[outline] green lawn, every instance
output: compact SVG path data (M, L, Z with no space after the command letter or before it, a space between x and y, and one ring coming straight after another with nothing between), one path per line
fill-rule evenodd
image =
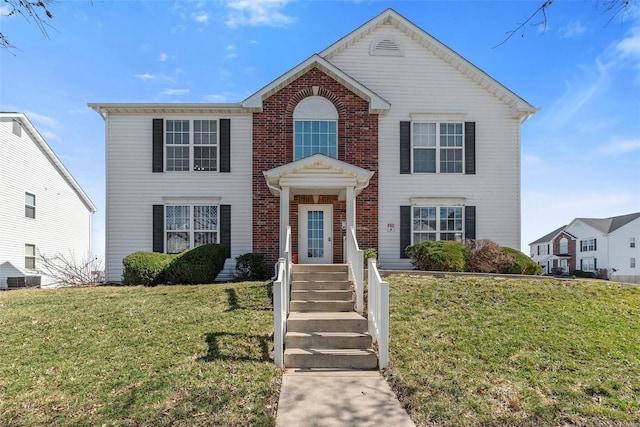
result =
M430 277L412 278L405 276L389 277L391 299L390 364L386 376L416 421L425 425L465 426L558 425L605 426L640 425L640 287L597 281L521 280L465 277L438 279Z
M262 282L230 285L139 287L105 287L78 289L13 291L0 293L0 426L97 425L182 425L187 426L228 425L274 425L281 373L273 366L272 343L273 319L267 285Z
M138 287L110 287L0 292L0 426L103 425L139 426L274 425L281 373L273 366L272 314L269 290L265 282L222 285ZM418 425L437 426L493 426L536 425L623 426L640 425L640 288L599 281L505 280L472 277L444 278L393 276L389 278L391 299L391 336L390 365L385 374Z

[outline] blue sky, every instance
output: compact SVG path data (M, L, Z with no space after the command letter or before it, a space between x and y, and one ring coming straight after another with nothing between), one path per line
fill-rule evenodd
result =
M607 217L640 211L640 7L631 10L621 19L604 13L602 2L557 0L548 8L546 28L530 25L500 46L508 31L527 18L542 1L315 1L257 0L202 1L72 1L56 0L49 7L54 16L45 38L34 24L19 16L0 17L0 29L18 49L0 49L0 111L25 112L99 209L93 220L93 244L96 255L104 254L105 187L104 166L104 122L86 104L90 102L239 102L313 54L319 52L387 8L394 9L541 110L522 126L522 250L528 254L528 243L577 217ZM6 12L4 2L0 2L0 16Z

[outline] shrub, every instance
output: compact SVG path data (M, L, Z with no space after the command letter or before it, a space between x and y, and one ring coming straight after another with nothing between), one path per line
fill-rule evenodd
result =
M199 284L212 283L223 268L226 257L226 248L218 244L206 244L188 250L176 256L166 268L164 272L164 277L166 282L174 284Z
M574 270L573 273L574 276L580 278L596 278L596 274L593 272L589 272L581 270Z
M465 245L466 265L466 270L470 272L491 273L507 273L510 267L515 261L514 257L504 252L498 244L490 240L466 240L464 244Z
M367 249L363 249L363 268L367 268L369 259L377 259L377 253L376 249L372 248L365 248Z
M234 275L236 279L241 281L262 280L266 279L268 274L267 271L264 254L258 253L247 253L236 257L236 271Z
M164 270L175 257L175 255L170 255L152 252L138 251L126 256L123 260L124 269L123 274L123 284L128 285L137 285L152 286L164 282Z
M507 254L514 258L514 263L510 267L506 273L513 274L538 275L542 275L542 267L535 262L526 255L519 251L508 247L503 247L502 250Z
M432 271L439 271L460 272L465 271L465 253L464 246L460 243L452 241L426 241L421 243L412 245L406 248L406 252L415 268L419 270Z

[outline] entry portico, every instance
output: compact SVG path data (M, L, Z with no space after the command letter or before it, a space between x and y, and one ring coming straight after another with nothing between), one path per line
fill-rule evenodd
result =
M285 243L286 229L290 222L290 215L291 203L295 196L312 196L316 204L320 196L334 196L339 201L344 201L346 206L346 213L343 228L349 230L356 225L356 198L368 184L374 173L370 171L322 154L313 155L263 172L267 185L274 196L279 196L280 204L279 228L280 232L279 252L281 257ZM301 244L306 250L303 259L307 262L313 262L316 254L312 254L311 247L318 238L318 234L308 233L303 224L304 220L300 219L300 229L307 238L310 243L298 241L298 252ZM331 233L321 235L327 244L327 237L331 242ZM319 212L306 210L305 212Z

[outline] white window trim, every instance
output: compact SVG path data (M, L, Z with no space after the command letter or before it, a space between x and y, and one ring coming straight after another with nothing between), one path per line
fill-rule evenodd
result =
M584 238L586 239L581 239L579 243L580 245L580 252L595 252L597 247L596 238ZM583 242L591 242L594 244L590 246L594 248L595 249L589 249L589 245L587 244L586 243L584 251L583 249Z
M414 113L410 114L411 118L410 133L411 148L410 146L411 174L433 174L456 175L464 175L466 162L465 155L465 142L466 136L465 131L465 121L463 115L455 114L439 114ZM462 147L441 147L440 142L440 125L444 123L449 124L462 124ZM435 124L436 133L435 136L435 147L416 147L414 144L414 124L430 124ZM435 172L425 172L415 171L414 167L415 163L414 154L416 149L431 150L435 150ZM441 150L459 150L461 153L461 168L460 172L441 172Z
M164 205L163 228L163 236L165 252L168 253L168 242L167 235L169 231L167 229L167 215L166 211L169 206L189 206L189 230L186 231L189 233L189 249L194 248L194 233L201 230L196 230L194 226L195 217L194 216L194 206L217 206L217 230L206 230L208 231L216 233L216 240L214 243L220 244L220 197L163 197Z
M293 119L293 156L295 161L305 157L296 158L296 123L301 121L320 122L334 122L336 130L335 133L336 144L335 149L337 160L338 156L339 134L339 116L336 108L330 100L320 96L315 95L304 98L297 104L292 115ZM318 88L314 87L314 92L317 92Z
M36 251L37 249L35 244L33 244L25 243L25 269L31 271L35 271L37 266L36 265ZM34 255L33 256L29 255L27 255L27 247L33 247L33 251ZM33 261L34 267L27 267L27 259L33 259Z
M219 173L220 169L220 117L165 117L163 127L163 157L164 155L163 166L165 172L172 173L199 172L197 173ZM199 120L217 121L216 140L216 170L211 170L207 171L194 169L194 165L195 159L194 155L196 146L210 146L210 144L200 145L201 144L196 145L194 142L194 122ZM189 121L189 142L188 146L189 152L189 166L188 170L170 170L167 168L168 154L168 147L180 146L176 144L167 144L167 121ZM185 144L181 144L183 147Z
M583 271L595 272L596 262L596 257L582 257L581 259L582 263L581 268L582 266ZM586 261L591 261L590 265L584 265L588 262ZM592 267L594 268L589 268Z
M414 239L415 234L420 234L435 233L437 242L443 240L440 238L442 233L459 233L457 231L443 230L440 229L440 210L443 208L461 208L461 218L462 230L459 231L461 234L461 240L464 241L465 237L465 212L464 205L444 205L422 204L412 204L411 208L411 245L416 243ZM414 230L414 208L436 208L436 214L435 218L436 224L436 231L418 231ZM416 198L411 198L412 202Z
M25 191L25 218L34 219L35 221L36 217L36 194L31 192ZM34 216L32 217L26 215L26 209L27 207L31 207L33 208ZM27 195L32 195L34 199L34 201L33 205L29 204L28 204L26 199Z

